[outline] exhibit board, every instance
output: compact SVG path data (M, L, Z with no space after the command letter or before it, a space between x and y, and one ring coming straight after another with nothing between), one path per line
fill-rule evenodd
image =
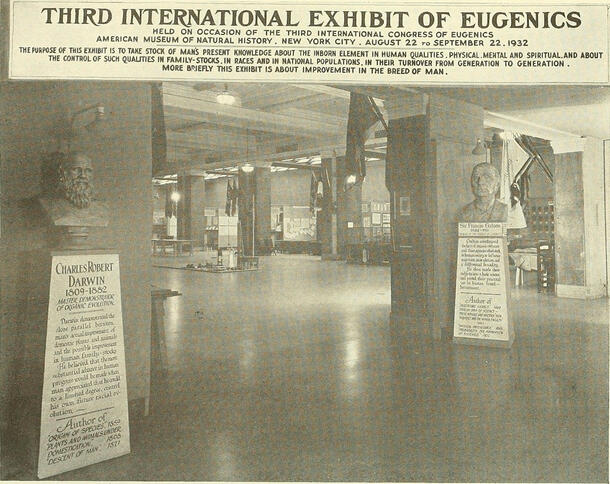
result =
M316 216L314 211L313 215L308 207L292 206L283 206L283 240L298 241L312 241L316 240Z
M218 215L218 248L229 247L238 247L238 226L239 220L237 216Z
M509 299L508 262L505 223L477 223L459 223L459 233L454 321L454 342L459 343L510 347L514 338L514 332L509 313Z
M119 254L94 254L56 255L52 256L47 323L38 469L38 477L43 478L129 453L130 446L119 263Z

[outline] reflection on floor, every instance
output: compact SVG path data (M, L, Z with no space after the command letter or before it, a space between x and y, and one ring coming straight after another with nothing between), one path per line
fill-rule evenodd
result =
M608 300L582 301L541 296L529 287L514 290L513 303L517 339L512 350L457 346L449 342L415 341L407 339L399 327L410 322L389 324L389 268L354 266L307 256L275 256L263 258L260 272L219 274L153 268L154 284L182 291L183 297L168 299L166 327L170 367L169 381L154 393L149 417L132 421L132 454L55 477L60 479L103 480L459 481L608 481Z

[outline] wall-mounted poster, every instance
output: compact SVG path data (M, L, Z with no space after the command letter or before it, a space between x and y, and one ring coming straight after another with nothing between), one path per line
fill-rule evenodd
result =
M401 196L399 200L400 200L399 212L401 216L410 216L411 214L411 210L410 197L408 196Z
M271 206L271 215L270 219L271 227L270 227L272 231L281 232L282 230L281 226L282 222L282 216L281 218L282 210L282 206Z
M379 213L373 212L372 215L372 225L381 225L381 214Z
M313 217L308 207L290 206L284 206L283 211L283 240L304 241L316 240L316 224L315 213Z
M388 213L383 213L382 216L382 220L384 224L390 223L390 214Z
M163 209L159 210L157 209L153 211L153 224L156 225L163 225L166 223L165 214L165 210Z

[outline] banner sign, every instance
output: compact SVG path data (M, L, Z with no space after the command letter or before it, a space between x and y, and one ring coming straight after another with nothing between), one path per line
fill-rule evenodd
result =
M232 81L246 78L251 81L377 82L430 83L471 83L477 77L487 83L608 83L608 13L605 6L533 5L492 6L488 5L412 4L374 5L363 3L341 7L333 4L274 4L262 7L258 4L117 2L67 2L14 0L12 4L9 77L15 79L123 79Z

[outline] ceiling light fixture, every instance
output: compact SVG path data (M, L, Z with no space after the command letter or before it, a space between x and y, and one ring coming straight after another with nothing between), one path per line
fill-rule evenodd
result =
M472 151L473 156L474 155L479 155L486 154L487 147L485 142L484 142L479 138L477 138L476 145Z
M216 97L216 101L220 104L228 105L232 105L235 104L236 100L235 96L232 95L228 90L227 83L226 85L225 83L223 92L218 94Z

